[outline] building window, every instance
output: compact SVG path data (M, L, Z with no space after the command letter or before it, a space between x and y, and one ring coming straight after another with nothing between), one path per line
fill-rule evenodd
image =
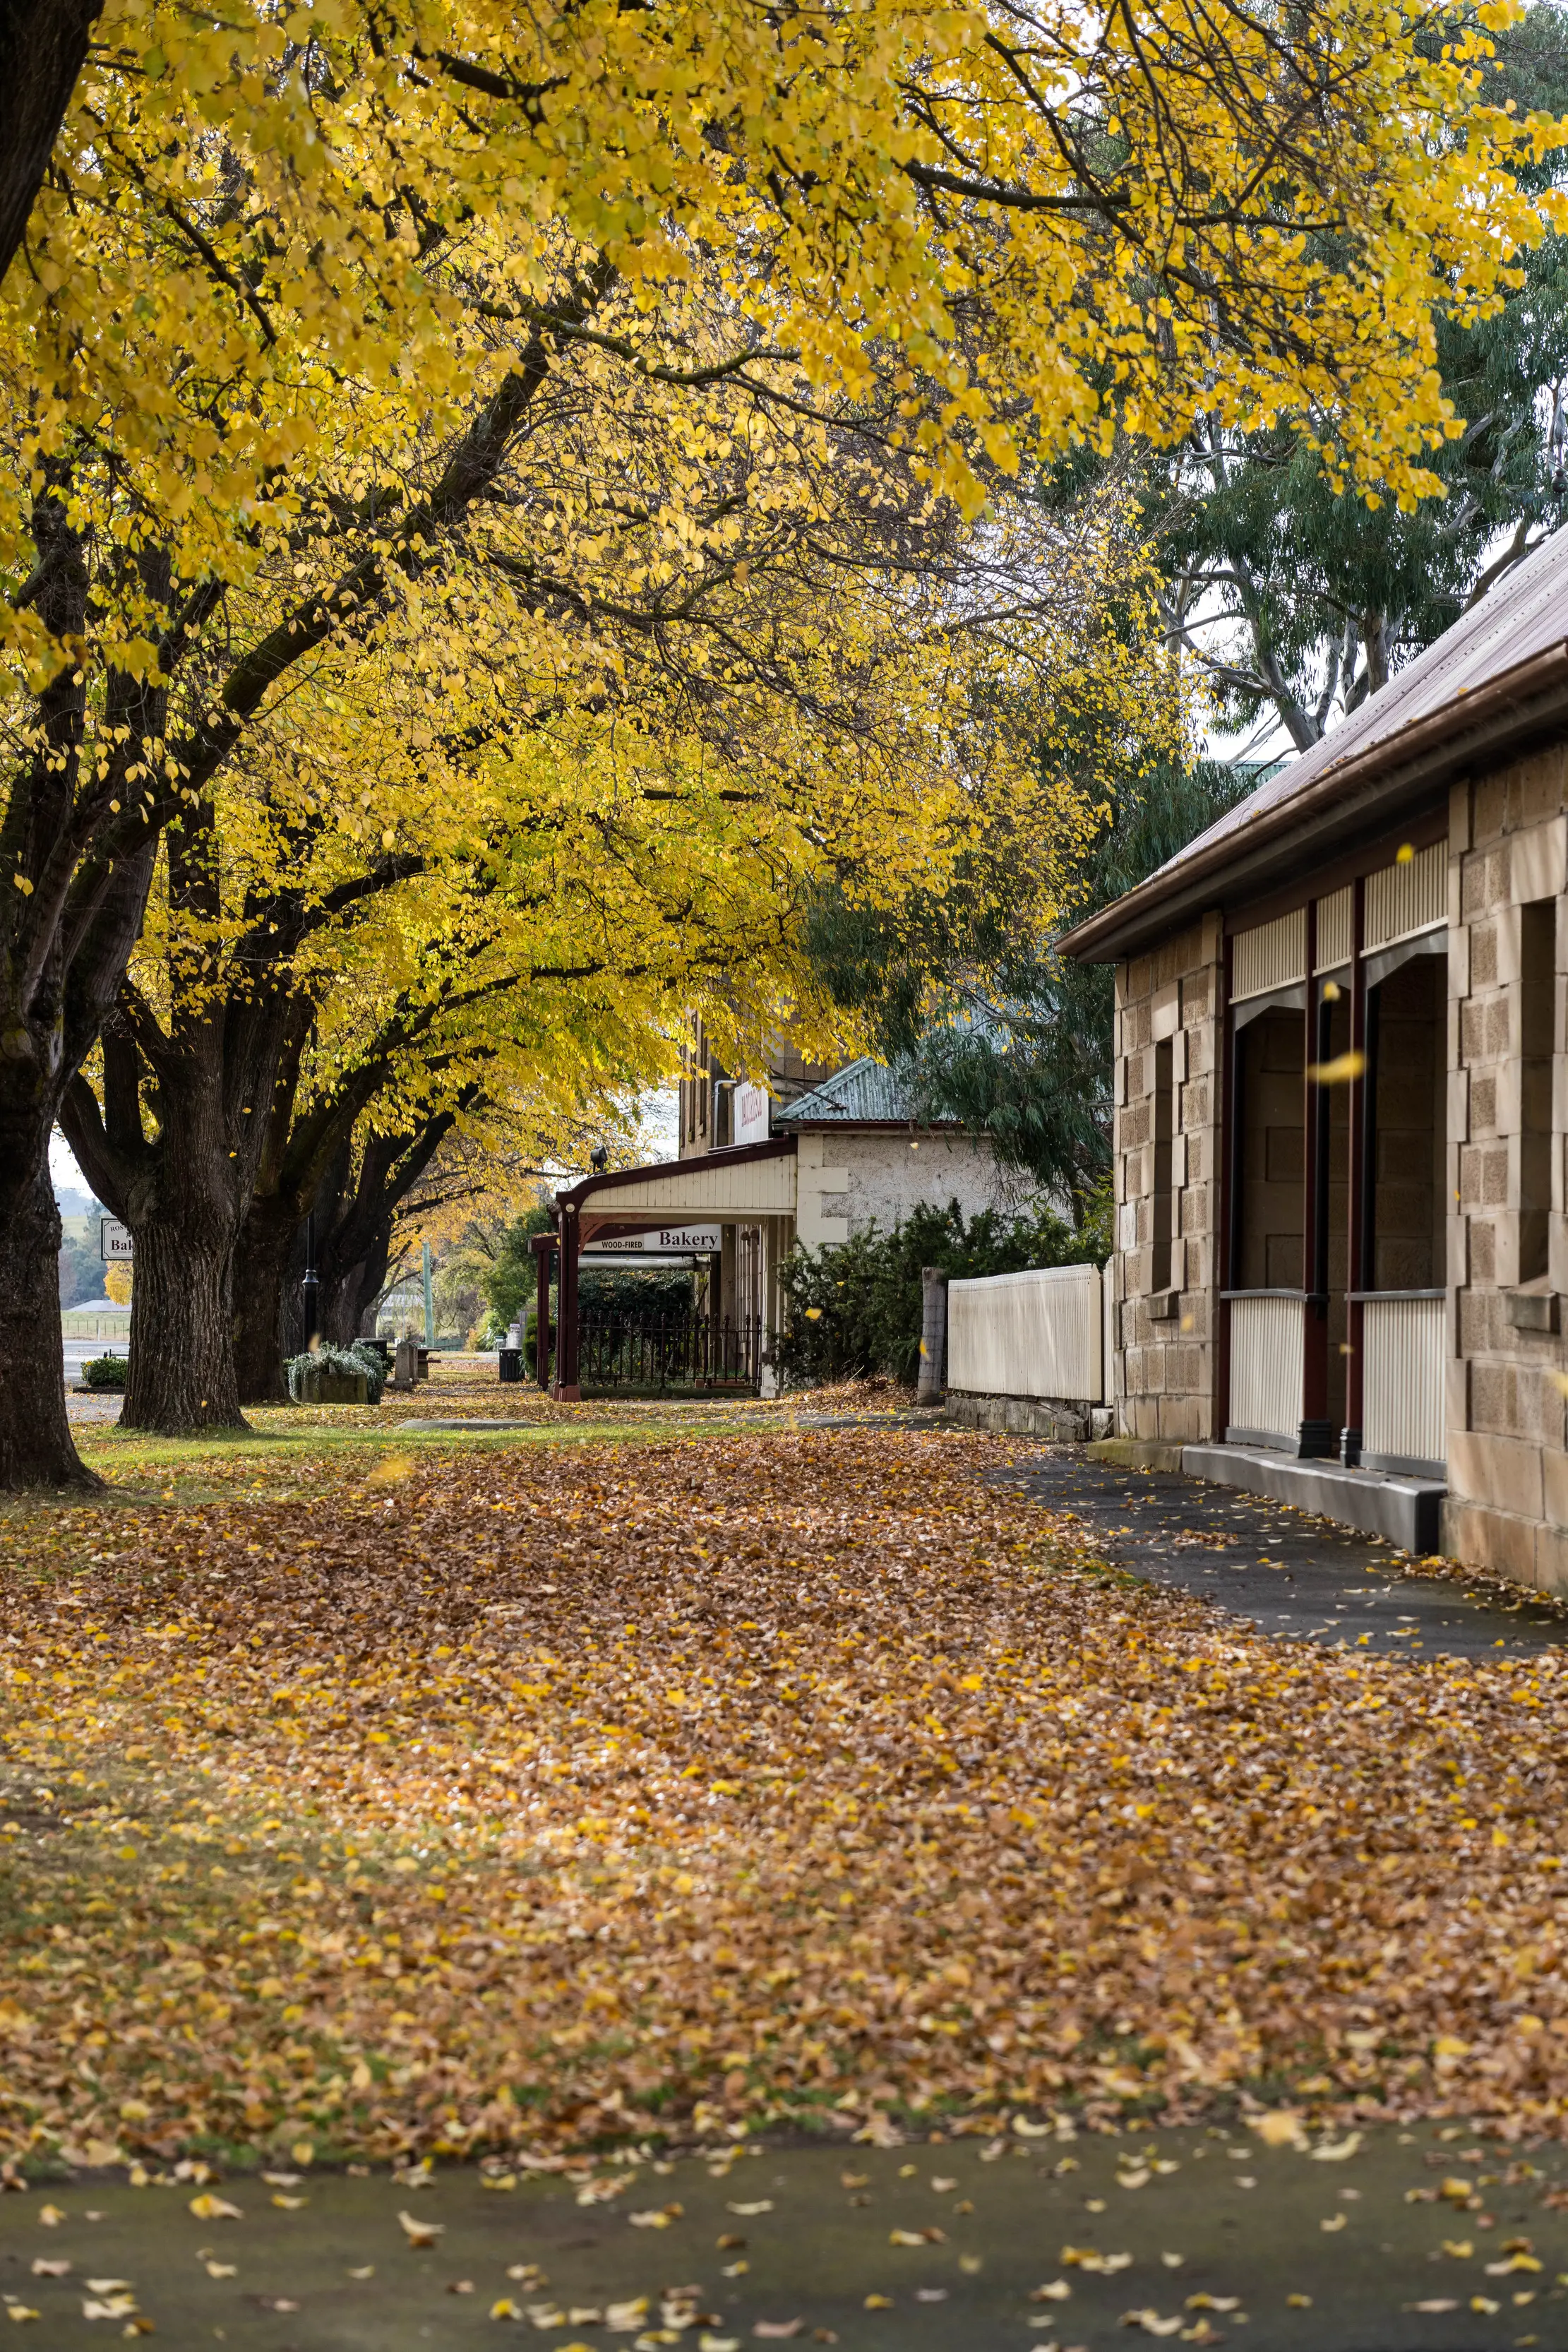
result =
M1155 1045L1154 1178L1153 1242L1151 1289L1157 1294L1171 1287L1173 1255L1172 1241L1173 1213L1172 1154L1174 1111L1174 1051L1172 1040L1164 1040Z
M1547 899L1526 904L1521 908L1521 940L1519 1280L1522 1283L1546 1276L1549 1268L1548 1231L1552 1203L1552 1065L1555 1021L1555 900Z

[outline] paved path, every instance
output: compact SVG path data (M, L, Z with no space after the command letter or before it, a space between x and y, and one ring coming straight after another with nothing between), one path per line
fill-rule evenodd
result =
M190 2179L135 2189L104 2174L56 2181L0 2200L0 2287L39 2321L16 2345L46 2352L102 2352L140 2311L173 2352L451 2352L527 2341L577 2352L753 2352L758 2337L873 2352L1127 2352L1155 2338L1257 2352L1560 2352L1568 2339L1563 2148L1500 2147L1450 2125L1314 2135L1300 2147L1270 2147L1236 2126L1061 2137L1035 2124L1031 2138L911 2139L902 2146L786 2146L636 2168L613 2158L487 2194L474 2169L445 2168L418 2191L378 2166L374 2176L232 2177L214 2185L216 2214Z
M1568 1612L1525 1592L1511 1601L1448 1576L1421 1575L1391 1544L1270 1501L1180 1475L1128 1469L1068 1448L1025 1454L1021 1450L993 1475L1051 1508L1080 1518L1108 1561L1157 1582L1178 1586L1251 1620L1266 1633L1380 1652L1470 1654L1533 1650L1568 1642Z

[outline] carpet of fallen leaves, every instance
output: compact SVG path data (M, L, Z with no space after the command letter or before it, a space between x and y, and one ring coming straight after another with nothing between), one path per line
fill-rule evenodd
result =
M1568 1665L1552 1652L1525 1660L1376 1659L1259 1638L1200 1602L1099 1572L1062 1525L980 1475L1004 1457L996 1441L944 1430L773 1431L677 1443L542 1447L290 1466L283 1496L236 1461L228 1491L171 1507L89 1507L0 1529L5 1862L0 1867L0 2142L80 2158L309 2141L320 2153L460 2152L898 2106L937 2117L1072 2109L1091 2121L1264 2099L1329 2116L1455 2113L1554 2132L1568 2098L1563 1895Z

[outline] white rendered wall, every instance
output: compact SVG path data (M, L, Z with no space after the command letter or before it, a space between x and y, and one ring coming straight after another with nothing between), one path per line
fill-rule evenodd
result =
M998 1168L988 1142L967 1136L892 1129L862 1129L801 1133L798 1157L798 1231L801 1244L814 1248L845 1240L874 1221L884 1232L920 1205L945 1208L956 1198L966 1219L992 1207L1010 1215L1031 1190L1026 1178Z
M1080 1265L951 1282L948 1288L947 1389L963 1393L1040 1398L1093 1403L1103 1402L1103 1283L1099 1268Z

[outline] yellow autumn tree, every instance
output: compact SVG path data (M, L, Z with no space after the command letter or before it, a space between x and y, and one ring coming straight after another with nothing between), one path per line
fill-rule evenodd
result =
M429 1141L508 1093L553 1103L557 1118L669 1072L679 1015L695 1003L735 1051L754 1054L788 1011L797 1033L843 1041L803 953L802 911L822 885L893 908L1006 807L1040 871L1093 796L1082 772L1040 769L1039 741L1077 703L1111 709L1129 737L1150 737L1171 701L1168 667L1107 615L1136 588L1137 549L1112 497L1061 519L1006 500L973 527L886 450L869 406L830 415L781 363L747 383L706 368L709 318L675 309L691 364L653 383L599 344L568 350L526 444L496 467L485 512L390 583L369 624L329 638L199 799L169 823L140 951L104 1037L99 1072L68 1087L61 1118L90 1181L133 1229L141 1273L125 1409L128 1425L174 1429L234 1422L243 1403L277 1394L280 1284L300 1221L358 1132L361 1176L382 1162L408 1176ZM448 462L402 442L402 418L366 403L339 466L321 464L308 505L321 517L230 600L265 641L270 616L314 578L332 595L337 523L372 472Z
M1434 306L1486 307L1542 218L1507 171L1556 128L1518 125L1479 103L1476 33L1440 9L1332 0L1309 12L1168 0L1105 14L1043 5L1009 13L889 5L783 15L727 0L647 14L602 0L552 16L459 5L225 11L125 0L107 9L0 305L0 560L12 584L0 624L14 663L0 881L0 1478L76 1477L45 1307L56 1223L45 1165L48 1127L117 997L167 824L198 810L256 728L318 657L436 593L456 544L503 521L500 477L556 405L568 353L616 361L622 384L695 391L723 382L772 416L804 409L832 443L859 417L942 512L977 518L1030 456L1116 429L1177 435L1197 406L1240 426L1307 406L1333 419L1332 460L1407 498L1427 488L1421 453L1448 429L1431 355ZM665 478L643 581L656 589L713 468ZM530 611L567 609L570 592L525 546L510 550L513 583ZM585 526L543 478L527 509L538 531ZM911 649L929 698L949 675L917 630ZM710 702L730 684L721 664L690 688Z

